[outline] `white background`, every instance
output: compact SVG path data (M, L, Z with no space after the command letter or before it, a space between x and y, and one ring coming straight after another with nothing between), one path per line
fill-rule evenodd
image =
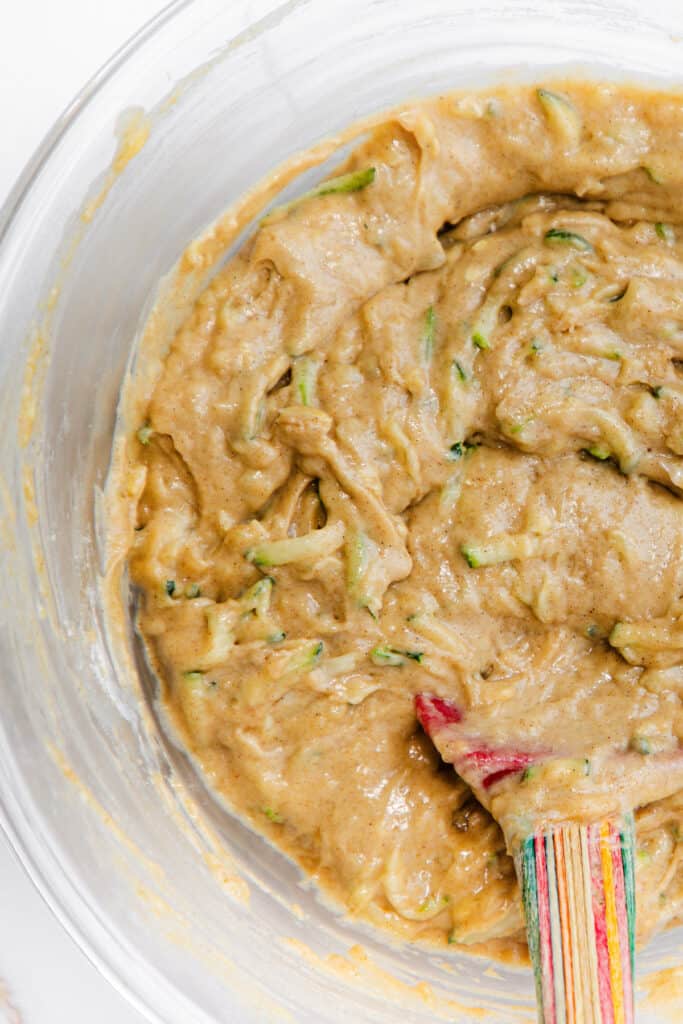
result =
M28 158L71 99L117 48L165 5L162 0L0 0L0 207ZM0 833L0 1023L5 1024L141 1024L142 1019L96 971L61 928L30 883L5 840Z

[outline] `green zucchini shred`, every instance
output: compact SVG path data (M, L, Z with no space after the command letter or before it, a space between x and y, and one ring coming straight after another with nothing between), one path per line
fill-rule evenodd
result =
M456 461L471 454L478 447L477 445L466 441L456 442L452 445L451 445L447 454L447 459L450 461Z
M572 267L570 271L571 283L574 288L581 288L588 280L588 275L584 268L578 265Z
M645 756L652 754L653 752L652 746L650 742L646 737L635 735L631 739L629 746L634 751Z
M671 225L661 222L657 222L655 225L655 230L658 237L667 242L672 243L676 241L675 231Z
M579 146L582 130L582 120L580 114L567 97L543 88L537 88L536 93L549 126L567 142L573 146Z
M534 417L529 417L521 421L516 422L510 425L507 430L507 433L514 436L522 433L525 428L533 421Z
M371 561L377 550L376 546L367 534L362 531L356 531L347 539L345 547L346 563L346 586L357 607L366 610L373 620L377 620L381 603L366 590L367 577Z
M244 591L240 597L240 602L246 612L254 611L258 614L265 614L268 609L275 581L272 576L266 576L258 580Z
M274 541L267 541L248 549L244 553L245 559L259 567L275 567L299 561L310 561L333 554L342 544L345 530L340 522L296 537L290 537Z
M430 305L425 314L425 324L422 339L422 351L424 362L430 364L433 355L436 337L437 317L433 305Z
M462 555L469 567L475 569L521 559L536 557L542 542L542 538L536 534L528 533L518 534L501 534L480 543L469 542L461 545L460 550Z
M316 400L315 390L318 372L321 365L315 360L305 355L294 358L292 365L292 374L291 387L301 405L309 407L314 405Z
M373 166L365 169L355 171L330 179L321 183L301 196L274 208L262 219L261 226L265 226L273 220L292 211L307 200L332 195L348 194L362 190L374 182L376 175L376 170Z
M192 669L193 670L184 671L182 674L184 679L192 683L197 682L203 679L205 674L204 670Z
M650 165L642 165L642 169L650 180L654 183L660 185L664 183L663 180L656 170Z
M304 671L314 667L321 658L324 646L323 641L317 641L308 647L294 653L294 654L287 664L285 669L286 673Z
M418 651L403 650L391 647L387 645L378 645L370 651L370 658L377 666L384 666L401 667L405 664L407 660L413 660L420 664L424 657L424 652Z
M374 182L376 175L376 169L372 166L364 169L358 170L330 179L313 189L309 195L315 197L337 194L347 194L362 190Z
M461 545L461 552L467 563L470 568L477 568L481 567L481 563L477 557L476 550L466 545Z
M456 371L457 375L461 382L465 383L468 379L467 373L461 363L457 359L453 361L453 367Z
M599 461L605 461L609 459L612 453L608 447L602 444L597 443L583 449L584 452L593 458Z
M580 234L566 229L558 228L551 228L544 234L544 240L547 245L563 245L571 247L583 252L593 252L594 248L592 244Z

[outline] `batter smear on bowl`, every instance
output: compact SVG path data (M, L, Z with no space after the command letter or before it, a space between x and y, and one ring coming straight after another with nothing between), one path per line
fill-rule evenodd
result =
M126 442L133 505L127 566L140 596L139 622L171 719L212 787L351 913L405 937L510 950L524 943L521 898L503 836L525 835L536 816L596 819L636 806L639 940L683 916L683 749L683 514L683 98L624 86L567 82L437 98L388 113L331 180L265 216L245 245L209 283L158 369L150 400ZM416 718L415 696L422 724L448 727L449 761L474 763L493 818L438 755Z

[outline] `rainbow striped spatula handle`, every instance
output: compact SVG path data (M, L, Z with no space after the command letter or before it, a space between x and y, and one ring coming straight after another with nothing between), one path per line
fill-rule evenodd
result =
M535 975L540 1021L544 1024L634 1024L633 992L635 923L634 860L635 831L632 814L616 822L587 825L570 824L526 838L515 860L523 897L529 947Z

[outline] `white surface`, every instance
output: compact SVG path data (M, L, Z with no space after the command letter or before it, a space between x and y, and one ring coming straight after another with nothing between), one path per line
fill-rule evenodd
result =
M0 205L43 136L80 88L136 30L165 5L161 0L118 0L114 3L97 3L92 0L23 0L3 7L0 37ZM30 883L4 838L0 834L0 1023L12 1024L141 1024L142 1019L95 970L60 926Z

